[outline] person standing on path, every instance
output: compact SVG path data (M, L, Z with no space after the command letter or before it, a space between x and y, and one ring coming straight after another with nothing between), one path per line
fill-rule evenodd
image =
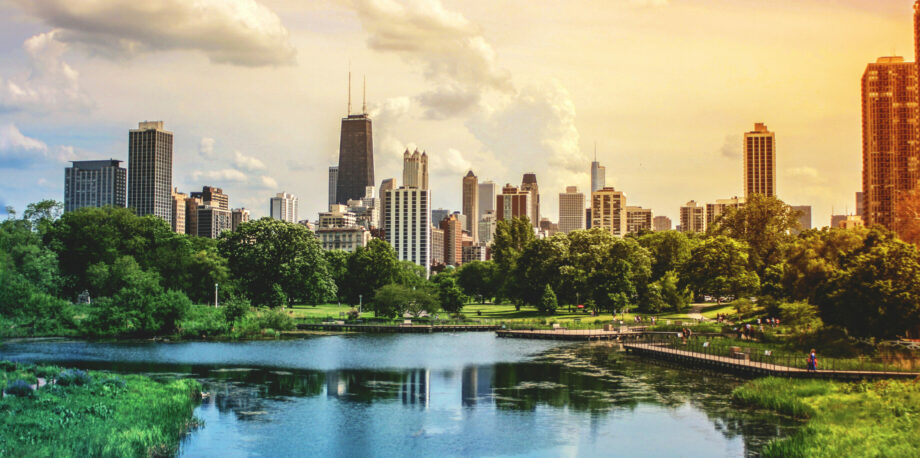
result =
M817 361L815 349L811 349L811 351L809 355L808 356L808 371L812 371L816 372L817 370Z

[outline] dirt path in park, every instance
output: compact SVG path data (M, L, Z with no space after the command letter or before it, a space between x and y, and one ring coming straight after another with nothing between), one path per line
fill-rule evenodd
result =
M708 304L693 304L687 314L691 319L698 320L706 320L701 313L703 309Z

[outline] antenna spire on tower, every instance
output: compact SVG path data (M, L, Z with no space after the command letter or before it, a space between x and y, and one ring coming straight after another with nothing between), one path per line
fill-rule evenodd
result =
M594 145L594 162L598 162L596 161L597 155L597 150L596 145L597 147L597 143L595 140Z
M363 76L362 103L362 112L363 114L367 114L366 103L366 75Z
M351 72L349 68L348 77L348 98L347 111L347 115L351 116Z

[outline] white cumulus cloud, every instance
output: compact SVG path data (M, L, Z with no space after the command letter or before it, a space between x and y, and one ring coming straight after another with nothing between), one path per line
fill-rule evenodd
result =
M277 189L278 185L277 181L273 178L269 176L261 176L260 182L261 182L262 187L269 189Z
M214 158L214 149L215 139L207 137L202 137L199 144L199 154L207 158Z
M233 165L239 169L250 171L265 170L266 168L265 164L260 160L254 157L247 156L236 150L234 153Z
M14 124L0 125L0 151L35 151L43 153L48 151L48 146L43 141L25 136Z
M248 181L247 175L239 170L227 168L225 169L201 171L195 171L191 174L194 181L200 181L204 179L219 183L224 181L238 183L244 183Z
M254 0L85 0L12 0L20 7L52 28L61 42L81 44L95 54L110 57L131 57L145 52L179 50L197 51L207 56L211 61L246 66L284 65L293 63L296 52L289 40L289 32L273 10Z
M27 78L0 78L0 111L11 111L26 110L43 113L54 111L81 111L92 107L92 101L82 90L79 83L79 73L63 61L63 55L68 49L67 45L57 40L57 33L52 31L34 36L25 41L23 47L29 60L30 70Z

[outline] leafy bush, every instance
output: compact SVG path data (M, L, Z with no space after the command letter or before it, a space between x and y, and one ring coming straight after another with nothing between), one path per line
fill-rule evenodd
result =
M17 379L8 383L4 391L6 394L15 396L24 397L30 396L33 394L33 390L31 386L27 381L21 379Z
M180 335L186 338L195 338L212 336L222 334L226 331L227 325L225 318L225 312L220 309L204 305L193 305L185 315L179 322L178 326Z
M62 386L82 386L90 383L91 380L88 374L84 371L76 369L69 369L59 373L56 378L56 384Z
M232 323L243 316L252 308L249 300L243 297L235 296L226 301L222 309L226 323Z

